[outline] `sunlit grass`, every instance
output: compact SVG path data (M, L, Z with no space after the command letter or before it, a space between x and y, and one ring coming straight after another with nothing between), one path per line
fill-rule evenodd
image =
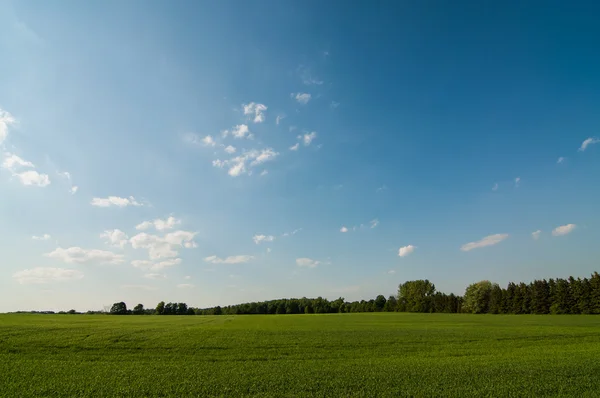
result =
M80 315L0 315L0 396L141 396L366 396L596 396L600 390L600 316L527 316L372 313L364 314L234 316L102 316Z

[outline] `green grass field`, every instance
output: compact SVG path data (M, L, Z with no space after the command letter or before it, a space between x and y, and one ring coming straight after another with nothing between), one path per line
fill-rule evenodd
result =
M369 313L362 314L235 316L124 316L62 315L0 315L0 395L12 397L36 396L89 397L114 396L270 396L274 397L291 396L474 396L553 396L600 397L600 316L524 316L434 314Z

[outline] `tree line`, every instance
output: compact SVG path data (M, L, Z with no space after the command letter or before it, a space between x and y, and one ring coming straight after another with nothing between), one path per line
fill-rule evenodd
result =
M392 295L387 298L382 294L373 299L348 302L342 297L331 301L323 297L311 298L295 298L246 303L221 307L197 308L189 306L185 303L161 302L154 308L146 308L139 303L130 310L124 302L114 303L107 313L117 315L236 315L269 314L316 314L339 313L376 312L456 313L493 314L600 314L600 274L594 272L590 278L545 279L532 281L530 284L509 282L505 289L487 280L471 284L466 289L464 296L437 292L434 284L428 280L407 281L399 285L397 295ZM34 313L50 314L54 311L30 311ZM106 313L99 311L87 311L86 314ZM81 314L74 310L60 313Z

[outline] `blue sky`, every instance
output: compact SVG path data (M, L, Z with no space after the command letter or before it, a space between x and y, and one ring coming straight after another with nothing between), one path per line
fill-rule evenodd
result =
M600 229L600 112L600 54L597 49L599 5L556 2L465 5L322 2L116 2L21 2L1 2L0 29L0 249L0 311L27 309L100 309L116 301L153 306L159 301L182 301L202 307L285 297L319 296L352 300L395 293L399 282L428 277L442 291L462 294L467 284L486 278L499 283L549 277L586 276L598 268Z

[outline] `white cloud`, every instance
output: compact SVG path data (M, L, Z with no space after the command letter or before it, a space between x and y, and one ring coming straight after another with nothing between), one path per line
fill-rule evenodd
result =
M217 144L216 143L211 135L208 135L203 138L202 139L202 144L205 146L209 146L213 147Z
M394 274L397 272L394 270L390 270L386 273L390 274Z
M49 267L35 267L37 268L23 270L13 274L13 278L17 280L21 284L42 284L54 282L59 282L82 279L84 275L81 271L77 270Z
M564 157L559 157L557 161L557 164L565 163L563 162L567 159Z
M461 248L462 251L468 251L479 248L495 245L501 242L509 237L509 234L496 234L490 235L485 237L478 241L468 243L463 245Z
M192 288L196 287L192 284L178 284L177 287L178 288L183 289L188 288Z
M2 144L8 136L8 126L15 124L16 122L15 118L8 112L0 108L0 144Z
M144 285L134 285L129 284L125 285L122 285L121 288L124 289L135 289L152 291L154 290L158 290L158 288L156 287Z
M251 139L253 138L253 134L249 132L249 127L245 124L240 124L242 125L237 125L230 131L226 131L228 130L223 131L223 136L225 137L230 133L232 134L234 138L244 138Z
M495 183L493 187L492 186L492 191L497 191L499 187L498 183Z
M115 196L110 196L106 198L93 198L90 204L97 207L106 207L115 206L119 207L134 206L143 206L143 204L138 202L132 195L128 198L123 198Z
M155 279L153 280L160 279L165 279L166 277L166 275L165 274L153 273L149 273L144 275L144 278L151 279Z
M133 260L131 263L132 266L136 268L147 269L149 269L153 262L149 260Z
M243 109L244 115L254 115L254 120L253 118L254 123L260 123L264 122L265 118L264 112L268 109L264 104L256 103L252 102L248 104L243 104Z
M399 250L398 254L400 257L404 257L407 256L413 252L416 248L415 246L411 245L406 245L408 246L401 247Z
M306 146L310 145L312 141L316 138L317 134L316 132L310 132L312 133L307 133L302 136L302 140L305 146Z
M585 151L588 146L595 144L600 143L600 139L599 139L595 137L590 137L583 141L580 148L579 147L579 151Z
M531 234L533 239L536 240L538 240L539 239L542 232L541 230L538 230L536 231Z
M520 177L516 177L514 181L516 189L517 188L518 188L520 184L521 179Z
M183 137L183 141L189 144L197 145L201 142L200 138L197 134L191 133L185 133Z
M106 239L106 243L114 247L124 248L128 241L128 236L122 231L118 229L114 229L112 230L107 230L103 232L100 236L100 238Z
M78 186L75 185L71 187L69 191L71 194L75 194L78 190L79 189Z
M32 239L35 240L45 241L51 239L51 236L49 234L45 234L41 236L32 236Z
M251 261L254 257L250 255L244 255L230 256L223 259L214 255L204 258L205 262L216 264L234 264L245 263Z
M188 280L192 279L192 277L188 275L188 276L183 277L185 278L183 279Z
M303 104L307 104L311 99L311 94L307 93L292 93L291 96L293 98L299 103Z
M229 154L232 154L236 152L236 148L231 145L227 145L229 146L225 147L224 151ZM214 161L213 164L214 166Z
M18 167L31 167L31 168L35 167L33 163L25 160L14 154L8 153L4 153L4 160L2 164L3 168L13 171Z
M212 164L214 167L223 168L227 163L227 161L219 160L221 159L217 159L213 161Z
M560 226L556 228L552 231L552 235L555 236L561 236L566 235L574 231L576 227L576 224L568 224L566 225Z
M251 166L254 166L274 159L280 154L276 152L271 148L267 148L262 150L258 156L256 156L255 160L251 162Z
M193 239L197 233L193 232L179 230L174 232L169 233L162 237L155 235L151 235L144 232L138 234L129 239L133 248L138 249L138 248L147 249L149 254L150 259L172 258L178 256L178 248L193 248L197 246Z
M268 236L260 234L259 236L258 234L253 237L253 240L255 244L259 244L265 242L271 242L275 240L275 237L273 236Z
M290 147L288 148L293 151L297 151L299 148L299 143L296 143L296 144Z
M370 221L370 228L372 229L378 226L379 222L378 218Z
M14 176L18 177L23 185L29 186L33 186L33 185L41 187L45 187L51 184L48 174L41 174L34 170L24 171L26 172L18 173L14 174Z
M232 159L233 165L229 168L228 173L231 177L236 177L246 172L246 169L245 164L246 158L242 156L235 157L237 158Z
M260 174L260 176L264 176L268 174L268 170L263 170Z
M299 232L302 231L302 228L298 228L293 231L288 233L288 232L283 233L282 235L283 237L287 237L293 235L294 235Z
M340 229L340 232L344 233L348 232L348 228L344 226L343 225Z
M286 116L284 115L279 115L281 116L277 116L276 119L276 124L279 125L281 121L282 120L286 118Z
M153 261L145 260L135 260L131 262L131 265L136 268L147 270L157 271L166 268L175 266L181 264L182 261L181 258L173 258L154 263Z
M310 268L314 268L318 266L322 262L308 258L297 258L296 261L297 266Z
M79 264L93 262L108 264L119 264L124 262L124 256L121 254L116 254L112 252L94 249L89 250L78 247L72 247L65 249L59 247L51 252L44 255L47 257L58 259L66 263L77 263Z
M173 229L174 226L181 224L181 220L175 218L171 216L165 220L161 219L156 219L152 221L145 221L139 224L135 228L138 230L146 230L150 228L150 227L154 227L156 230L161 231L169 229Z

